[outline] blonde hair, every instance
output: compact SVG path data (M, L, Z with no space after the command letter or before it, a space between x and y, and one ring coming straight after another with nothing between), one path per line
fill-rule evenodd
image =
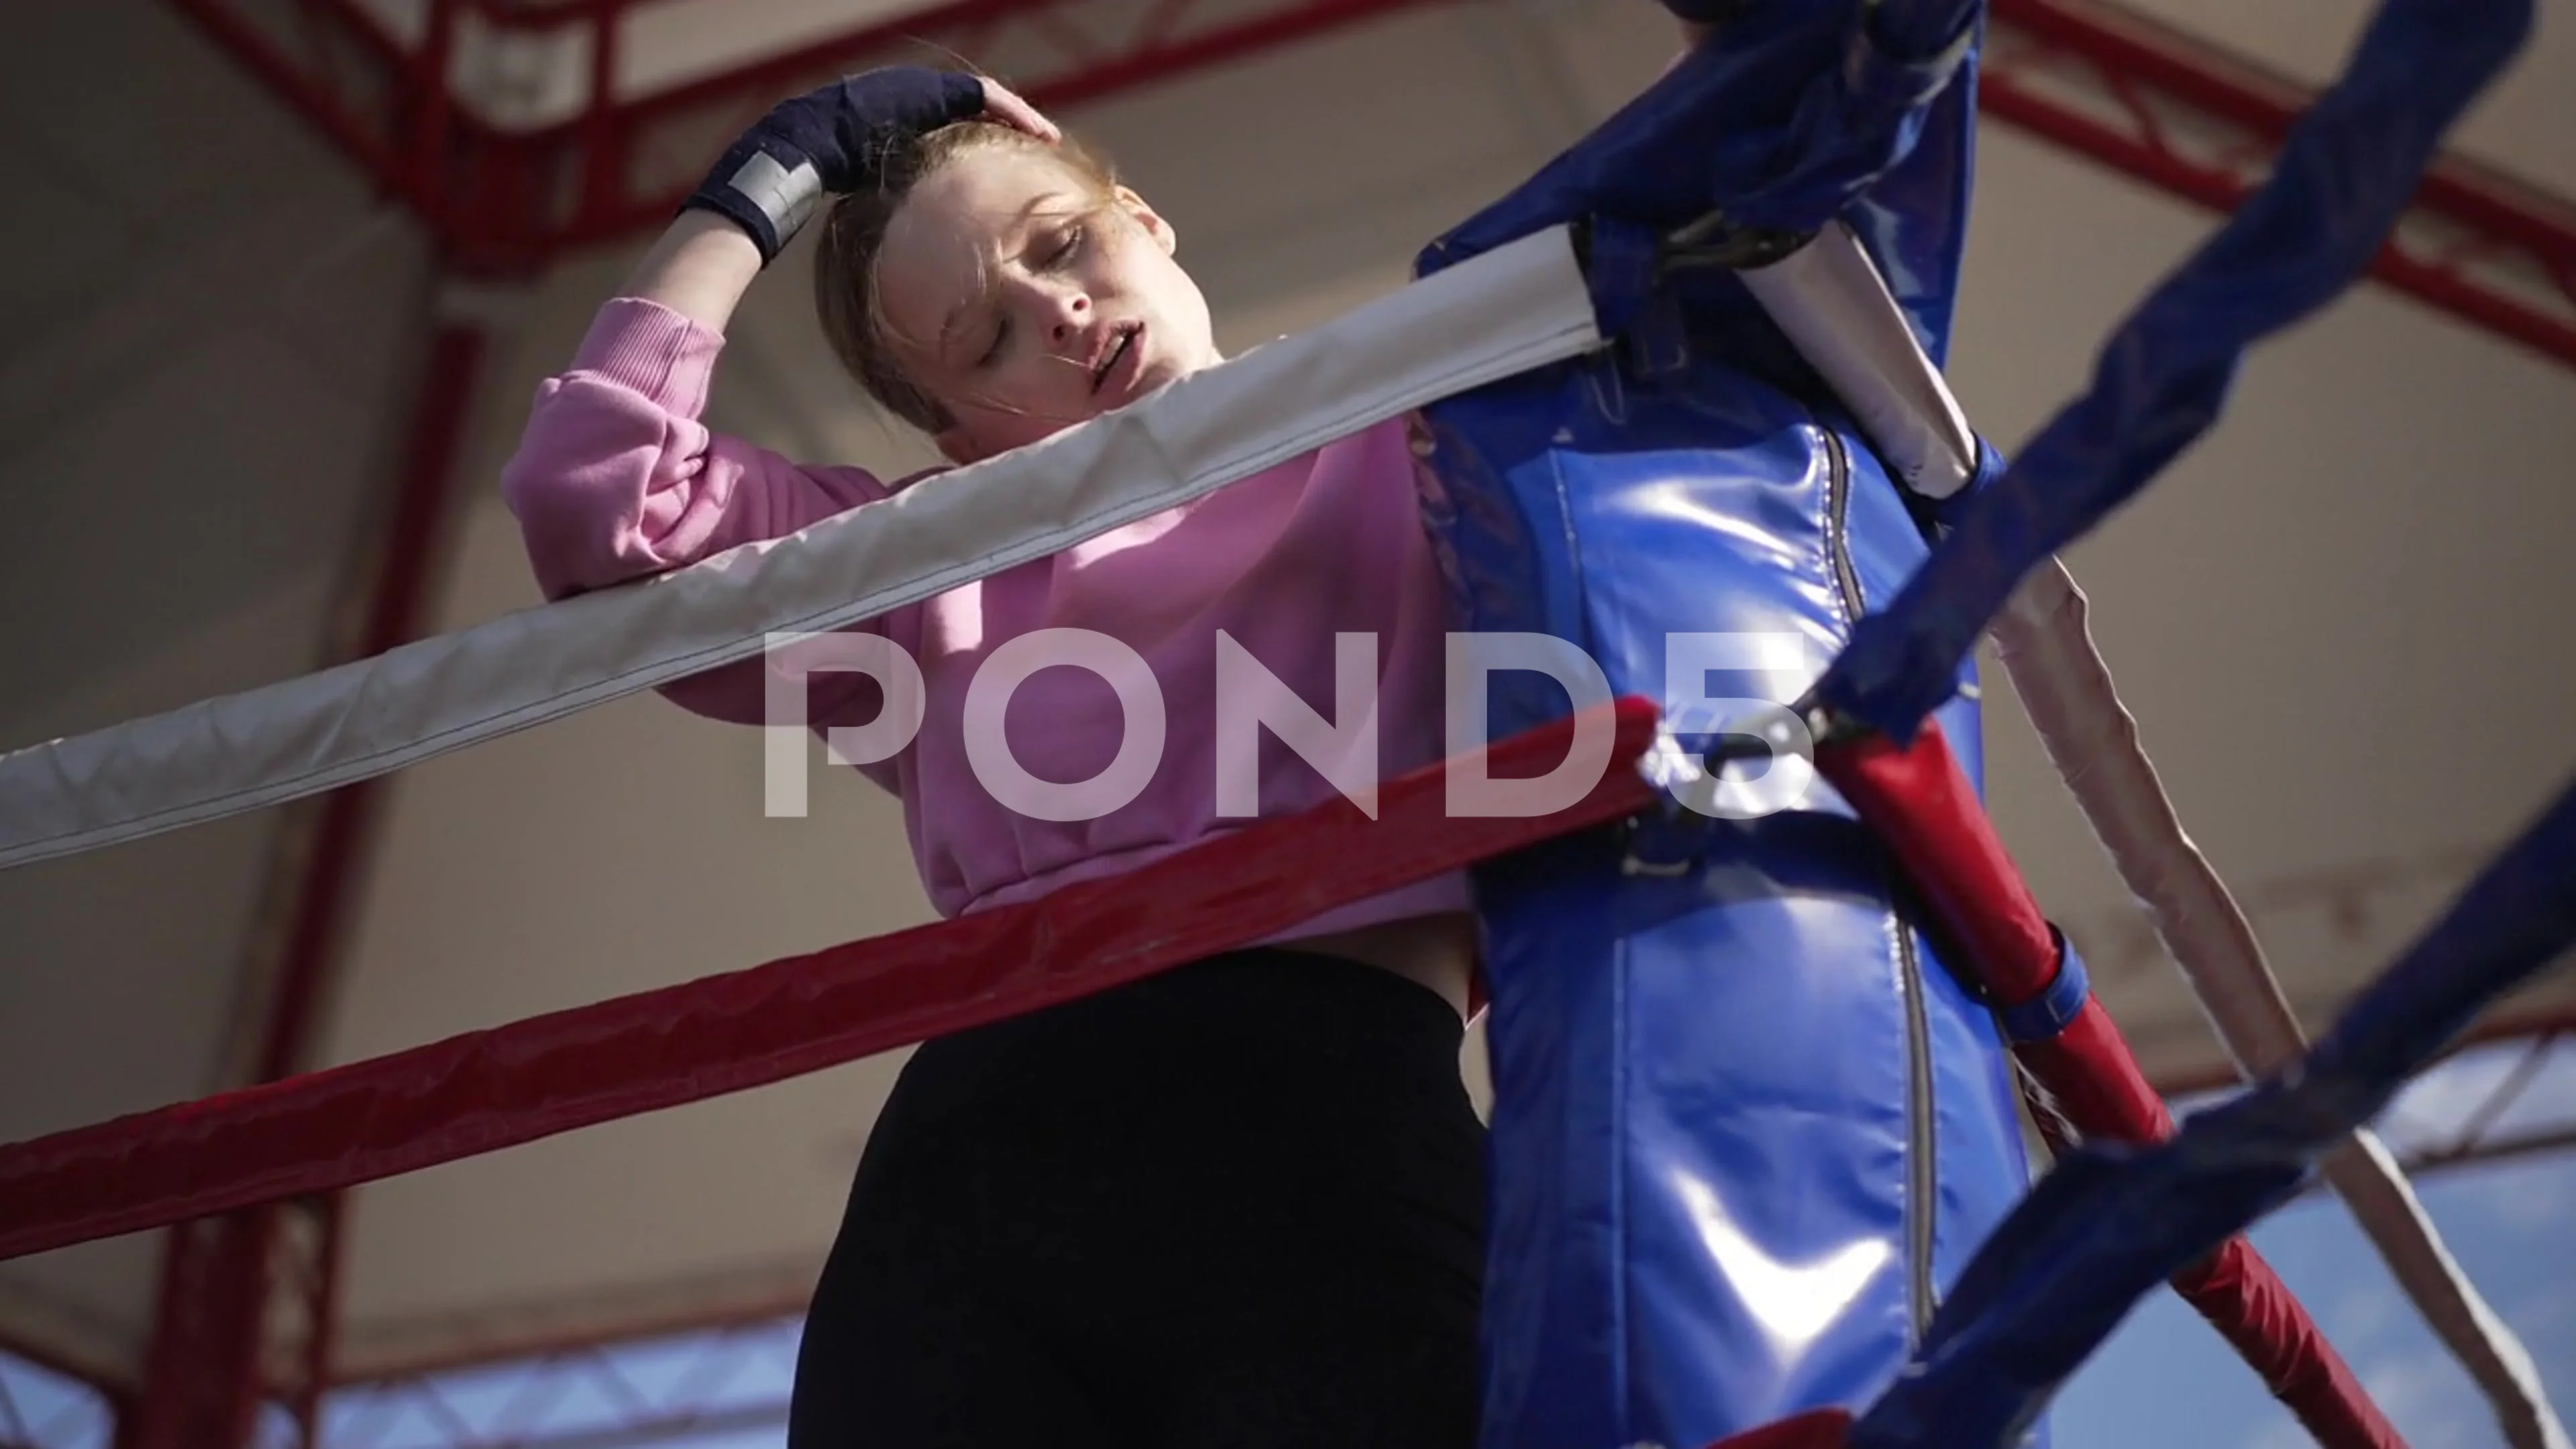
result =
M905 374L900 362L898 340L888 328L876 281L876 263L892 219L915 186L965 154L985 148L1024 148L1052 158L1081 184L1095 207L1113 203L1117 182L1107 164L1069 138L1052 145L1010 126L986 120L971 120L946 126L890 148L882 158L876 186L836 198L819 227L814 274L815 305L822 330L837 359L863 390L889 412L928 433L937 434L954 422L945 408Z

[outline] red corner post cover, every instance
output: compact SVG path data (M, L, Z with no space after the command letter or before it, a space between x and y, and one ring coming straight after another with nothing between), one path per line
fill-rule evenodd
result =
M2032 1001L2055 982L2061 963L2058 941L1936 725L1928 722L1911 745L1901 749L1877 734L1820 746L1816 765L1890 849L1963 969L1988 998L2006 1008ZM2326 1449L2404 1449L2401 1440L2285 1285L2240 1236L2173 1280L2173 1287L2219 1330ZM2084 1137L2144 1143L2171 1137L2173 1121L2098 999L2089 999L2061 1032L2045 1040L2015 1043L2014 1050L2075 1130Z

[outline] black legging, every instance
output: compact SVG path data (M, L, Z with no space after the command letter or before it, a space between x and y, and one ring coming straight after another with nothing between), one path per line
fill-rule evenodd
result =
M1436 994L1376 968L1280 949L1226 954L1121 989L926 1045L906 1068L870 1139L809 1316L793 1393L789 1449L1465 1449L1475 1441L1485 1142L1457 1074L1461 1023Z

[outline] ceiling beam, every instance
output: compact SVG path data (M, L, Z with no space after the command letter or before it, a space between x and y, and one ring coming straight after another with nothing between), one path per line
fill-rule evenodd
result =
M773 100L847 71L947 52L985 62L1041 104L1060 110L1438 0L1155 0L1138 16L1133 0L952 0L636 98L613 93L620 27L653 0L593 0L541 8L502 0L431 0L422 40L406 43L354 0L169 0L217 44L429 224L453 266L484 274L534 271L569 248L623 240L665 220L709 158ZM2314 93L2212 46L2097 0L1992 0L1981 90L1984 112L2168 193L2207 207L2230 210L2258 185ZM2372 270L2382 283L2563 365L2576 366L2576 205L2455 157L2442 159ZM587 29L591 100L579 117L532 131L504 131L434 81L446 73L457 15L470 7L484 24L508 31Z
M2315 92L2201 41L2098 0L1990 0L1990 24L1980 72L1980 110L2174 196L2222 212L2234 211L2268 175L2291 129L2317 97ZM2430 169L2413 205L2375 260L2370 274L2386 285L2564 366L2576 366L2576 205L2447 152Z
M451 269L470 275L525 275L573 248L622 240L665 222L712 157L777 99L871 66L971 55L1041 106L1061 110L1401 11L1447 0L1154 0L1139 15L1134 0L951 0L638 97L618 96L612 84L622 23L649 0L596 0L539 11L478 0L478 16L511 28L583 28L590 100L574 119L530 130L504 130L434 82L449 72L456 19L467 0L431 0L425 38L407 46L354 0L168 0L202 32L430 227Z

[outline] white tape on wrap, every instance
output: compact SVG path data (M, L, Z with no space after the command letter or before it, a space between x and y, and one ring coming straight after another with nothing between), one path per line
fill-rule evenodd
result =
M1027 449L937 477L779 540L744 546L651 580L526 611L297 679L0 756L0 868L78 852L317 793L760 653L769 632L831 630L902 607L1149 516L1431 401L1596 348L1601 340L1567 231L1557 227L1440 273L1307 333L1267 345Z

